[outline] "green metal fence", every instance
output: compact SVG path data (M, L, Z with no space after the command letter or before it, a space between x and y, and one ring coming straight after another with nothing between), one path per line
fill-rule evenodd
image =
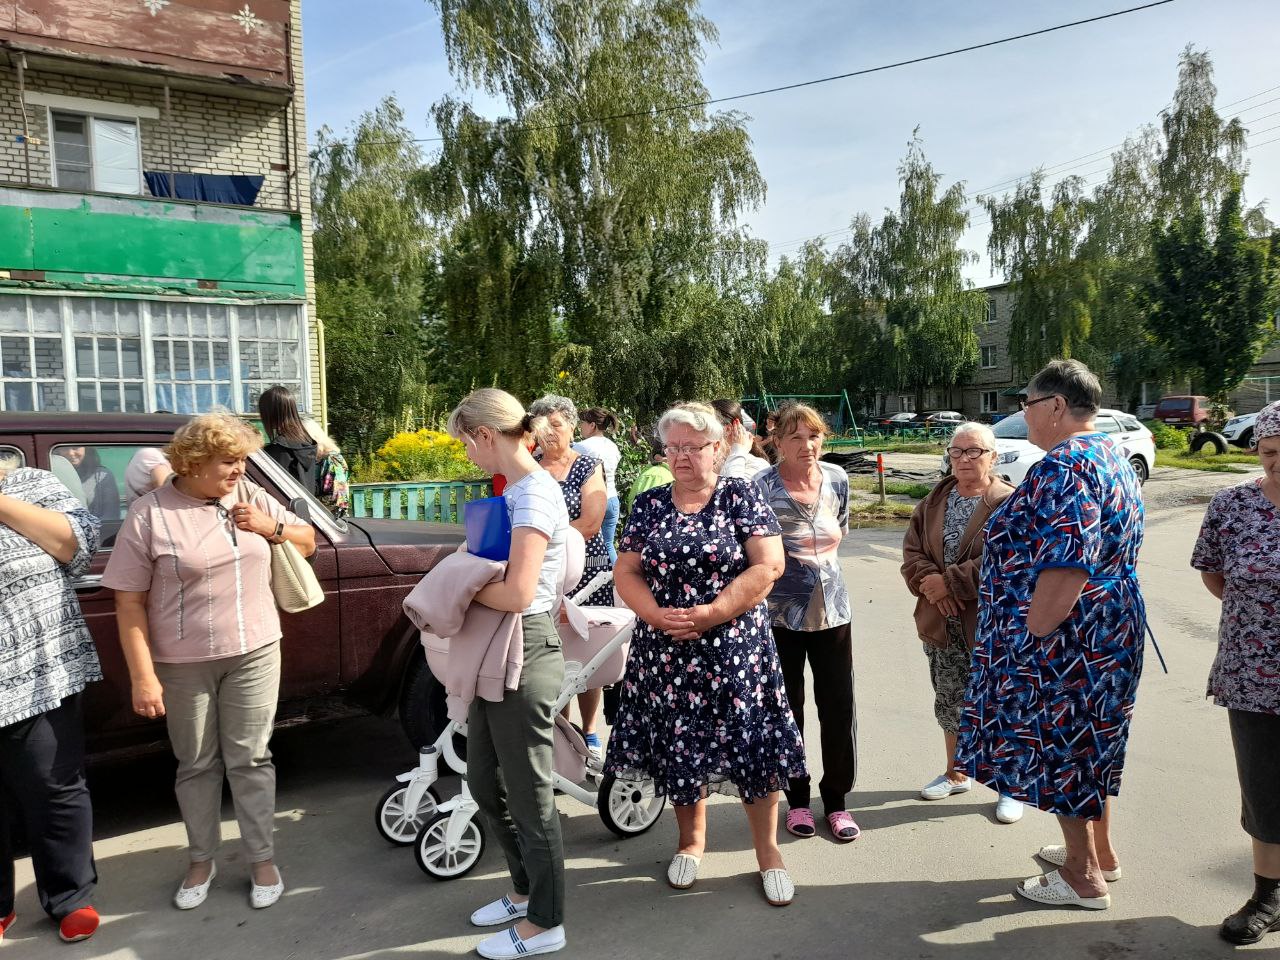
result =
M350 488L351 500L351 516L356 518L399 519L461 524L463 505L469 501L492 496L492 484L488 481L458 481L454 482L391 483L352 484Z

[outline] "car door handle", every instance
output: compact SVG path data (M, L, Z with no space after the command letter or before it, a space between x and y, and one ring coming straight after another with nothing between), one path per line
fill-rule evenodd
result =
M87 592L102 589L102 574L87 574L76 578L73 582L73 589L78 592Z

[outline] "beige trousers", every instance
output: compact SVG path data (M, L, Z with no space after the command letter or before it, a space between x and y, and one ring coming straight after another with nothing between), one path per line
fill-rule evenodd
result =
M212 860L221 841L222 788L224 777L229 782L244 849L251 864L272 859L276 780L269 745L277 703L280 679L280 644L276 642L247 654L193 663L154 663L157 676L162 686L168 731L177 762L176 793L188 837L191 862Z

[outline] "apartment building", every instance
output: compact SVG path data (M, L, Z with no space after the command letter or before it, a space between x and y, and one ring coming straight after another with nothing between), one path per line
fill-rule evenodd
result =
M323 336L314 312L300 0L0 0L0 410L200 412L217 406L252 413L259 393L276 382L291 386L305 408L324 418Z

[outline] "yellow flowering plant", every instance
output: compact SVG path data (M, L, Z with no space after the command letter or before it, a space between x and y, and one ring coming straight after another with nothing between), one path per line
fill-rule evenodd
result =
M374 454L372 467L388 481L445 481L480 478L482 472L467 458L464 445L444 432L425 428L419 430L396 433Z

